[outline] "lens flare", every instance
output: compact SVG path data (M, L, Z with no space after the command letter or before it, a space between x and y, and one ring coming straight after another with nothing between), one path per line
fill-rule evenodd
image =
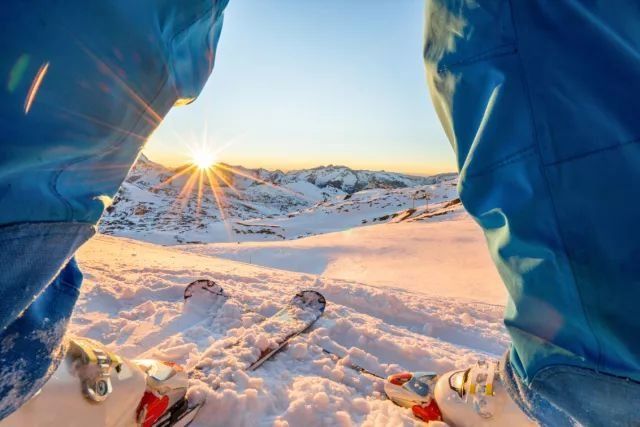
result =
M28 114L31 108L33 102L45 76L48 70L49 66L49 62L45 62L39 69L36 75L33 80L26 98L24 106L25 114Z
M204 170L212 168L217 161L216 153L212 150L208 149L205 147L201 147L196 149L191 152L191 159L192 163L200 169Z
M181 135L176 134L177 139L186 147L190 159L188 164L175 169L174 173L153 187L154 191L162 191L163 187L170 186L176 186L180 187L179 193L169 211L173 213L185 211L188 206L195 208L195 214L191 219L203 225L201 215L213 216L220 219L226 231L229 241L236 241L232 224L233 220L226 211L233 207L233 199L242 200L241 188L235 187L236 179L243 178L239 181L253 181L253 185L264 185L299 198L311 201L302 194L289 189L261 179L258 174L253 174L248 170L231 166L221 161L220 154L235 141L231 140L217 149L207 137L206 130L199 143L183 140ZM217 205L217 216L203 210L203 203L205 199Z

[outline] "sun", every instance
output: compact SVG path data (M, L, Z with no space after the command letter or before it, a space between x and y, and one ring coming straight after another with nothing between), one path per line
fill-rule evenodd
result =
M202 170L208 169L214 166L217 161L216 153L212 150L205 147L203 147L192 151L191 154L193 164Z

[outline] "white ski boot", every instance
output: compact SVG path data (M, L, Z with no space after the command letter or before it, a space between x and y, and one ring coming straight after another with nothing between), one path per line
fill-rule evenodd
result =
M175 364L154 360L127 360L112 353L103 345L93 340L82 338L68 339L66 354L57 369L43 387L23 406L0 422L0 427L49 426L93 426L116 427L132 426L153 427L184 426L194 418L200 405L190 405L186 398L188 379L186 372Z
M488 362L480 361L474 366L464 371L453 371L440 376L435 387L435 399L442 415L443 422L455 427L470 427L474 426L499 427L523 427L536 426L537 424L524 413L510 397L501 382L499 374L499 362L495 361Z

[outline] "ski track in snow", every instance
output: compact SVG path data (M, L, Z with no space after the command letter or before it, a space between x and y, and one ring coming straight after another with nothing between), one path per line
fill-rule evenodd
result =
M78 258L85 275L83 290L70 327L71 333L100 340L122 355L129 357L151 357L175 361L191 369L206 352L205 361L223 368L220 374L206 376L193 387L192 393L207 400L194 426L361 426L422 425L409 412L384 399L380 380L362 375L343 364L350 361L385 376L402 370L433 370L439 372L466 367L480 358L499 358L509 342L502 324L502 306L455 298L436 297L394 288L375 287L363 283L250 265L174 247L164 247L127 239L98 235L79 251ZM215 350L226 342L232 340L263 317L276 313L300 289L316 289L327 297L326 313L309 332L293 339L289 347L254 372L242 372L242 356ZM217 304L204 313L183 308L182 296L185 285L198 278L209 278L218 282L232 298ZM347 356L342 363L322 352L322 348ZM257 352L268 345L264 336L254 336Z

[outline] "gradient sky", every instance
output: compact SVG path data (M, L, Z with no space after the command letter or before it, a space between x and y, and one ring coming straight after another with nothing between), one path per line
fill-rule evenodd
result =
M148 142L145 152L151 159L174 167L190 159L184 142L192 144L205 138L214 147L228 146L219 155L221 161L251 167L280 168L285 170L331 164L339 164L357 168L424 174L455 170L453 154L432 107L426 85L422 56L424 16L424 0L231 0L227 10L214 71L199 98L189 106L174 108Z

